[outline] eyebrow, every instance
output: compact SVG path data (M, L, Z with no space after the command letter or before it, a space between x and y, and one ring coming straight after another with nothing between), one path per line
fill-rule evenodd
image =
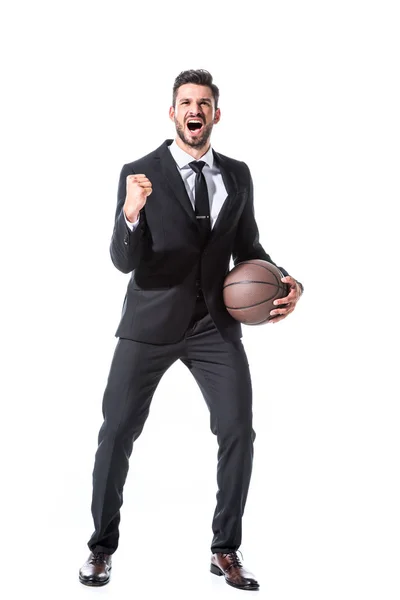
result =
M181 98L179 101L179 102L188 101L192 100L192 98ZM206 101L211 103L211 99L209 98L200 98L199 101Z

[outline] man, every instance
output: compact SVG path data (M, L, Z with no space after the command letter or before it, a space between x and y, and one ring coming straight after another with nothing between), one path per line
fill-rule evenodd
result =
M252 427L252 393L249 369L241 338L241 325L229 315L223 304L222 287L232 257L235 264L248 259L272 260L259 243L257 226L254 218L252 181L247 165L217 153L210 146L212 127L220 121L219 92L208 71L184 71L175 79L170 117L175 124L177 134L174 141L168 140L152 153L123 167L120 178L115 223L110 249L111 257L116 268L125 273L132 272L124 302L121 319L116 335L118 339L103 400L104 422L99 433L99 443L94 465L92 512L95 530L88 544L91 554L80 571L80 581L87 585L104 585L109 581L112 555L118 547L120 512L123 490L134 440L139 437L147 418L152 397L163 374L178 358L189 368L200 388L210 411L211 429L218 439L217 504L213 520L211 572L224 576L227 583L240 589L255 590L260 586L253 576L243 568L237 554L241 541L241 525L250 481L255 433ZM277 302L273 322L281 320L293 311L302 292L302 286L281 267L290 288L288 296Z

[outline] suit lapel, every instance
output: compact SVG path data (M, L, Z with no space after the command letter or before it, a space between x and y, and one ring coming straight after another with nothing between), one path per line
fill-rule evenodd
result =
M236 198L238 191L237 181L233 171L228 167L226 159L213 150L214 159L218 165L227 193L227 197L224 202L210 235L210 240L220 233L223 226L227 224L230 210Z
M167 140L160 148L160 158L161 168L169 186L171 191L181 204L183 208L197 228L197 222L194 210L186 190L185 185L180 175L175 162L168 147L172 140Z
M194 211L186 190L185 185L180 175L175 162L168 147L173 140L167 140L159 147L159 157L162 172L167 182L171 192L178 200L192 222L198 231L198 226ZM229 222L229 214L231 209L235 202L239 189L235 173L227 163L227 160L213 150L214 159L218 165L225 186L227 191L227 196L222 207L215 223L211 231L209 241L218 235Z

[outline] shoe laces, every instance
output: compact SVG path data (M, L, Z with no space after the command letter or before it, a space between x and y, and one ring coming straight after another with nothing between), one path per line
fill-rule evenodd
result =
M90 562L93 564L102 564L106 561L104 552L94 552L92 557L91 558Z
M237 551L233 551L228 553L224 554L224 556L229 557L230 564L228 568L229 570L231 567L242 568L243 566L237 554ZM243 556L239 549L239 551L242 559L243 561Z

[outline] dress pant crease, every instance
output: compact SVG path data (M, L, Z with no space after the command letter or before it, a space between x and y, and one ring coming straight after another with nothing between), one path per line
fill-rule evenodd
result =
M184 338L176 344L153 345L126 339L119 339L116 346L103 399L103 423L100 429L93 473L92 513L95 529L87 545L93 551L101 551L111 554L117 549L119 538L120 510L123 503L123 490L129 468L129 461L134 443L140 435L150 411L151 401L163 374L178 358L188 368L199 386L210 413L210 427L218 442L216 507L212 523L213 536L211 547L212 552L228 552L239 548L241 541L241 526L251 475L255 434L252 425L252 392L248 361L241 341L235 342L225 342L215 326L202 300L198 299L193 319ZM193 548L197 546L197 539L192 539Z

